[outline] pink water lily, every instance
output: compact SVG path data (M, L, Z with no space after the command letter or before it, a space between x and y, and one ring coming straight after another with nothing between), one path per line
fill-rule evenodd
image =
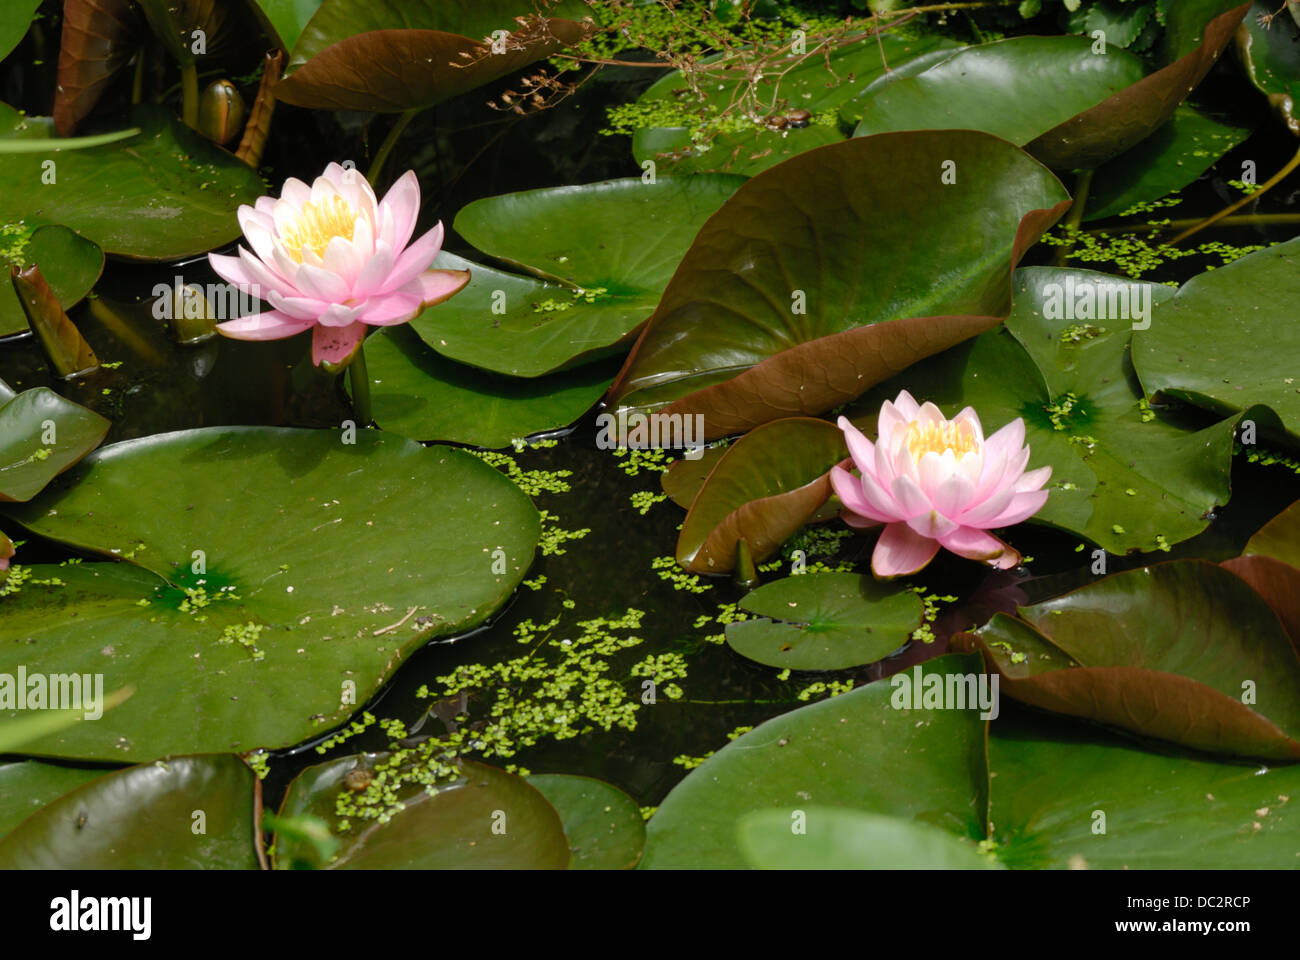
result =
M366 326L387 326L408 322L427 307L451 297L468 283L469 271L428 269L440 250L445 232L441 223L411 243L420 204L419 186L413 170L401 176L380 201L362 175L332 162L310 187L294 177L285 181L279 199L263 197L238 209L238 220L252 251L240 246L237 256L209 254L211 265L220 277L270 304L272 309L218 324L218 330L227 337L245 340L279 339L313 329L312 362L338 364L350 359L363 339Z
M987 531L1016 524L1035 514L1044 504L1049 493L1041 488L1052 474L1050 465L1026 472L1031 450L1025 444L1025 424L1019 417L985 440L979 416L969 406L948 421L933 403L920 404L904 389L893 402L884 402L878 420L878 438L874 444L844 417L838 419L859 478L840 465L831 470L832 485L844 505L843 520L860 529L886 524L872 555L872 571L881 578L916 573L932 560L940 548L1006 570L1020 563L1019 552Z

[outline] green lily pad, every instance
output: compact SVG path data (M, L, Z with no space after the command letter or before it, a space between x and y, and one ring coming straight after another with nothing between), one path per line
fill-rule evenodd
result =
M70 791L105 774L106 769L66 766L30 761L0 764L0 840L27 818Z
M960 870L998 869L1000 865L993 857L979 852L975 844L924 822L831 807L812 806L805 810L806 819L799 834L792 830L791 816L780 810L761 810L745 816L739 823L740 845L749 866L756 868L837 870L890 869Z
M1280 417L1292 441L1300 442L1300 376L1293 358L1300 352L1300 329L1287 305L1300 295L1300 242L1299 238L1253 253L1226 266L1197 275L1181 287L1171 301L1157 306L1149 328L1133 334L1132 362L1147 394L1163 393L1187 401L1222 416L1235 416L1255 404L1266 405Z
M513 483L474 456L373 431L344 432L257 428L208 428L153 436L106 447L30 502L7 512L29 530L84 550L134 561L30 567L31 578L0 601L7 635L31 641L0 651L0 672L102 674L108 690L133 684L136 695L109 714L28 746L29 754L122 761L189 750L248 750L292 745L345 720L379 688L410 653L431 639L464 631L484 621L507 599L528 568L540 532L537 511Z
M1004 691L1037 707L1086 718L1211 753L1280 760L1300 760L1300 662L1274 612L1240 579L1212 562L1189 560L1154 565L1110 576L1048 601L1019 609L1024 625L1000 613L977 634L1004 679Z
M104 265L104 255L98 246L64 226L48 225L36 229L18 256L9 258L10 262L23 261L15 265L24 266L35 263L64 309L68 310L85 296L99 279ZM4 260L0 257L0 337L28 331L29 327L18 296L13 290L11 275Z
M43 807L0 841L0 869L258 869L255 847L254 806L255 774L235 755L174 756L100 776Z
M1178 191L1195 180L1227 152L1242 142L1252 132L1248 129L1221 123L1183 104L1174 113L1168 122L1134 147L1102 165L1094 172L1083 219L1091 220L1118 215L1138 203L1158 199Z
M754 563L768 558L815 513L831 495L828 470L848 455L841 430L828 421L811 418L787 418L760 426L726 449L701 486L681 527L676 550L678 564L700 573L724 573L734 568L739 540L747 541Z
M740 654L767 666L805 670L838 670L876 662L902 646L923 621L923 605L917 593L899 584L878 582L872 576L847 573L809 573L790 577L761 586L740 601L740 607L765 619L749 619L726 626L727 643Z
M0 502L26 501L36 495L56 476L71 467L99 445L111 425L109 421L90 410L64 398L45 387L37 387L13 396L6 388L0 390Z
M34 18L37 9L40 5L40 0L9 0L5 5L5 16L0 21L0 59L6 57L21 42Z
M1023 146L1141 79L1144 72L1140 59L1125 50L1108 48L1104 55L1093 53L1093 39L1070 36L1020 36L966 48L919 74L884 86L862 106L862 119L854 131L855 137L904 130L961 128L982 130Z
M1293 134L1300 135L1300 121L1295 114L1295 98L1300 95L1300 28L1286 16L1276 16L1268 24L1260 23L1259 18L1277 13L1277 5L1261 0L1257 0L1243 22L1243 30L1238 33L1235 46L1238 58L1249 81L1268 97L1270 104Z
M841 124L850 129L855 128L862 120L864 110L873 97L886 87L899 80L917 75L946 60L963 47L951 47L943 46L907 60L900 65L892 65L888 72L882 73L855 94L853 98L845 102L840 109Z
M251 204L267 191L254 170L185 126L163 107L141 106L133 110L130 122L142 132L131 139L98 147L59 152L52 141L50 152L16 155L6 160L7 183L12 187L0 195L0 223L53 224L65 225L110 254L145 260L169 260L201 254L232 241L241 234L235 213L241 204ZM49 135L50 127L39 118L22 118L11 108L0 103L0 131L26 126L25 136Z
M276 98L301 107L391 112L425 108L510 74L581 39L586 29L574 20L586 16L587 6L579 0L569 0L547 7L546 29L521 30L514 18L533 14L534 6L525 0L475 0L471 3L436 0L332 0L319 8L306 24L292 50L287 77L277 85ZM512 33L503 50L493 50L488 43L497 29Z
M514 439L565 426L579 419L606 391L616 371L607 363L597 363L543 377L528 379L499 376L444 359L413 331L393 326L366 340L366 359L372 381L372 411L380 427L416 439L463 443L492 448L504 448Z
M526 781L541 793L555 808L561 817L571 854L569 869L595 870L630 869L639 862L645 843L645 822L635 801L621 790L605 782L586 777L557 774L533 774Z
M317 862L315 851L300 839L276 835L276 866L297 860L325 869L564 869L569 863L570 853L560 816L539 791L522 778L477 762L461 761L462 778L438 786L436 795L408 790L396 798L405 805L386 820L349 817L350 829L339 834L342 843L334 860L326 864ZM311 815L336 825L338 795L349 788L344 778L355 769L375 770L370 790L379 789L386 754L346 757L307 768L291 783L280 812L280 818Z
M322 5L323 0L254 0L253 7L255 12L260 14L266 26L270 28L286 53L292 51L305 27Z
M703 414L707 438L721 437L782 416L818 413L858 396L864 389L917 361L996 325L1010 308L1008 275L1018 256L1066 209L1066 192L1048 170L1005 141L977 131L920 131L854 139L802 154L749 180L698 233L613 388L621 404L637 407L693 396L668 408L668 413ZM948 162L957 162L956 183L945 183Z
M903 40L887 32L878 36L865 36L829 52L830 73L825 52L813 53L791 69L780 63L757 85L757 99L764 104L788 103L787 110L807 110L813 115L808 126L773 130L756 120L736 114L705 151L693 146L689 128L680 125L640 128L633 133L633 152L638 164L653 160L660 170L680 173L715 171L752 175L776 165L797 154L845 139L836 122L838 109L867 84L884 73L886 65L895 70L905 67L914 57L936 50L952 50L959 44L937 35ZM673 110L703 111L702 116L715 116L738 96L738 84L705 82L706 101L697 105L691 96L677 93L686 87L681 72L672 71L647 89L636 103L651 111L659 100L674 103Z
M748 865L737 836L741 819L758 810L780 810L790 825L811 806L828 806L918 821L976 841L986 834L987 781L984 725L976 710L915 711L890 706L902 689L882 680L777 717L734 740L698 767L671 791L649 822L643 868L736 868ZM948 655L917 667L923 677L983 672L979 657ZM888 775L882 775L882 763L889 765Z
M1075 721L1036 714L1030 717L1009 709L990 726L989 767L994 777L990 813L998 859L1011 868L1174 869L1294 869L1300 854L1300 766L1241 766L1175 754L1148 752L1129 741Z
M1155 328L1161 302L1172 296L1168 288L1081 270L1032 267L1015 272L1015 307L1002 330L992 331L921 364L871 391L854 408L854 413L876 415L882 402L906 388L920 401L931 399L950 416L969 404L979 413L987 435L1019 416L1025 421L1031 468L1052 465L1048 502L1033 519L1077 534L1114 553L1163 549L1198 534L1209 525L1208 513L1229 499L1234 421L1197 430L1173 412L1149 409L1133 378L1127 356L1132 324L1144 322L1132 308L1136 305ZM1267 410L1253 413L1263 426L1269 422ZM1093 301L1087 318L1077 311ZM1149 295L1152 311L1142 306ZM1127 315L1122 295L1128 295Z
M442 254L438 267L471 270L471 283L454 299L419 317L412 325L429 344L448 358L514 376L538 376L606 354L652 314L665 287L700 228L745 181L730 174L658 178L653 184L634 178L570 187L547 188L482 199L465 206L456 217L455 230L484 253L525 270L534 276L514 275Z

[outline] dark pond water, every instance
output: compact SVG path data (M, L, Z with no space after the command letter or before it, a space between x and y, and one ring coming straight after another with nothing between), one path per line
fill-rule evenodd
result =
M656 558L671 557L683 511L670 502L657 502L643 515L629 498L640 491L660 492L654 468L629 477L624 460L595 447L594 411L546 447L510 453L524 470L571 471L569 492L539 495L535 501L566 529L590 528L586 537L566 543L564 555L539 556L527 579L546 578L538 591L525 587L490 624L464 637L436 642L413 655L366 710L414 725L430 706L415 691L464 663L496 663L525 653L513 632L525 620L541 623L563 614L552 635L561 639L584 619L621 617L629 608L643 611L640 647L621 655L629 664L649 654L682 653L690 665L678 701L664 696L638 712L637 727L542 743L509 759L535 772L568 772L599 777L622 787L642 804L655 805L687 771L674 757L699 756L725 745L729 731L799 706L798 693L821 677L799 673L786 679L703 638L723 628L697 622L745 593L727 578L708 580L704 592L678 590L652 567ZM202 264L153 266L111 263L95 299L79 305L71 314L102 361L122 365L71 383L55 383L30 337L0 342L0 377L19 389L46 384L114 420L108 443L163 431L228 424L279 424L333 428L350 413L334 379L310 367L301 340L252 345L219 339L188 348L176 345L149 311L152 288L183 271L188 282L201 281ZM477 197L540 186L638 174L624 139L595 136L602 101L630 98L647 78L630 72L540 118L483 120L479 107L454 103L417 119L399 163L417 168L429 199L424 216L451 223L457 209ZM943 608L934 644L914 643L883 663L835 678L872 680L943 651L948 635L998 609L1060 593L1091 578L1088 553L1075 553L1078 538L1027 525L1018 532L1016 545L1035 561L1020 570L992 574L943 552L916 582L959 600ZM1264 178L1294 152L1293 139L1262 111L1260 97L1220 69L1208 85L1209 102L1259 131L1187 191L1174 216L1187 217L1217 209L1236 195L1223 181L1240 176L1242 160L1253 159ZM1300 478L1283 466L1256 466L1238 456L1233 472L1234 497L1202 535L1154 559L1193 556L1220 559L1235 555L1258 526L1300 496ZM276 121L301 136L301 155L271 157L277 180L292 173L310 179L327 160L363 155L358 125L314 116L283 107ZM309 743L273 757L266 800L273 808L291 776L320 757ZM1241 245L1289 240L1297 228L1284 226L1219 229L1205 238ZM1192 257L1167 264L1144 279L1185 280L1215 261ZM866 569L871 539L843 538L830 561L851 561ZM69 554L57 545L31 537L22 552L24 562L59 561ZM1283 186L1260 202L1259 212L1293 212L1300 194ZM387 738L375 729L334 750L332 755L384 748ZM1110 559L1111 571L1152 560L1136 556ZM1052 251L1038 248L1025 262L1048 262Z

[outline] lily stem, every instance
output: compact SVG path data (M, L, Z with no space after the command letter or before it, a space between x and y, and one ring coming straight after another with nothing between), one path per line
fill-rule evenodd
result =
M363 343L358 349L348 368L353 404L359 426L364 427L372 423L370 382L366 362Z
M1183 231L1168 241L1168 245L1175 245L1216 223L1252 201L1258 198L1284 179L1300 165L1300 151L1298 151L1284 167L1252 193L1246 195L1218 212Z
M388 157L394 145L411 120L420 110L412 109L402 113L392 126L379 148L372 161L367 175L367 179L373 188L376 185Z
M1280 213L1276 214L1247 214L1236 216L1224 216L1215 221L1214 226L1223 227L1262 226L1300 223L1300 213ZM1204 218L1197 217L1174 220L1155 226L1148 224L1139 224L1092 228L1083 232L1090 234L1108 234L1143 233L1151 231L1161 231L1180 230L1202 223Z
M184 123L192 129L198 129L199 119L199 98L198 73L196 64L190 63L181 66L182 90L182 118Z
M1083 218L1088 199L1093 172L1092 170L1079 171L1077 176L1074 197L1063 224L1067 237L1073 230L1077 230ZM1057 246L1054 256L1054 265L1060 267L1065 265L1067 255L1073 244Z

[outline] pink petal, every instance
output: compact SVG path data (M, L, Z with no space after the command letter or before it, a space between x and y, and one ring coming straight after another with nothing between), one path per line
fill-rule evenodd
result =
M953 531L959 527L958 523L945 517L936 511L932 510L926 513L908 520L907 524L913 531L922 536L931 539L936 539Z
M299 268L295 280L300 291L307 296L329 302L343 302L349 299L350 291L344 280L338 275L327 270L312 266L304 262Z
M352 288L354 298L360 300L371 296L376 292L393 269L394 261L392 249L385 241L379 239L376 243L375 253L363 266Z
M398 292L382 296L369 298L361 310L358 319L369 325L380 326L393 325L407 322L415 317L421 309L421 303L418 297L406 293Z
M413 170L408 170L389 189L379 204L381 219L386 211L391 218L393 233L391 241L394 250L403 251L411 237L420 211L420 193L418 181Z
M328 302L311 298L297 297L285 297L273 291L268 295L268 300L274 308L290 317L314 324L330 305Z
M362 322L356 322L347 327L334 327L316 326L313 331L312 354L313 362L317 367L324 363L339 363L350 357L364 336L365 326Z
M888 513L877 509L864 495L862 483L845 469L837 465L830 471L830 477L833 488L848 512L868 519L874 522L888 522L897 518Z
M337 328L350 326L360 318L358 316L362 309L358 307L352 307L342 304L330 304L320 316L317 322L322 326Z
M920 536L904 523L891 523L885 527L874 549L872 559L872 571L878 577L894 577L916 573L931 561L939 549L939 542Z
M224 280L248 292L252 290L257 284L257 280L251 275L238 256L231 256L209 253L208 258L210 264L215 273Z
M990 563L1000 569L1009 569L1020 563L1020 557L1017 551L1004 542L982 530L963 526L942 537L938 541L943 547L954 553L969 559Z
M846 510L841 512L841 518L847 525L856 529L872 529L881 525L881 521L876 521L857 515Z
M337 236L330 239L323 258L323 269L339 277L345 285L350 296L355 283L365 262L359 251L352 242L342 237Z
M312 322L291 317L276 310L269 310L217 324L217 329L222 335L234 339L254 341L280 339L296 335L312 326Z
M996 519L1008 506L1016 494L1013 486L1005 486L998 489L981 503L961 513L953 519L958 519L964 525L983 528L997 526Z
M1035 491L1042 487L1050 478L1053 468L1049 465L1024 473L1016 483L1015 488L1018 493Z
M894 477L890 490L902 511L902 518L907 519L929 512L933 509L932 503L916 481L906 476Z
M1006 527L1022 522L1037 513L1044 505L1049 495L1047 490L1039 490L1015 494L1011 499L1008 505L986 525L990 527Z
M934 507L947 517L958 517L967 507L974 493L974 485L966 476L959 472L954 472L934 489L930 497Z
M413 283L419 286L421 303L426 307L435 305L448 299L466 286L471 276L469 270L448 270L436 269L420 274Z
M875 463L874 444L863 435L846 417L840 416L837 421L837 425L845 435L845 440L852 459L859 470L871 470Z
M409 246L397 259L392 271L379 289L379 293L387 293L396 291L421 273L425 272L436 257L441 247L444 231L443 225L440 223Z

